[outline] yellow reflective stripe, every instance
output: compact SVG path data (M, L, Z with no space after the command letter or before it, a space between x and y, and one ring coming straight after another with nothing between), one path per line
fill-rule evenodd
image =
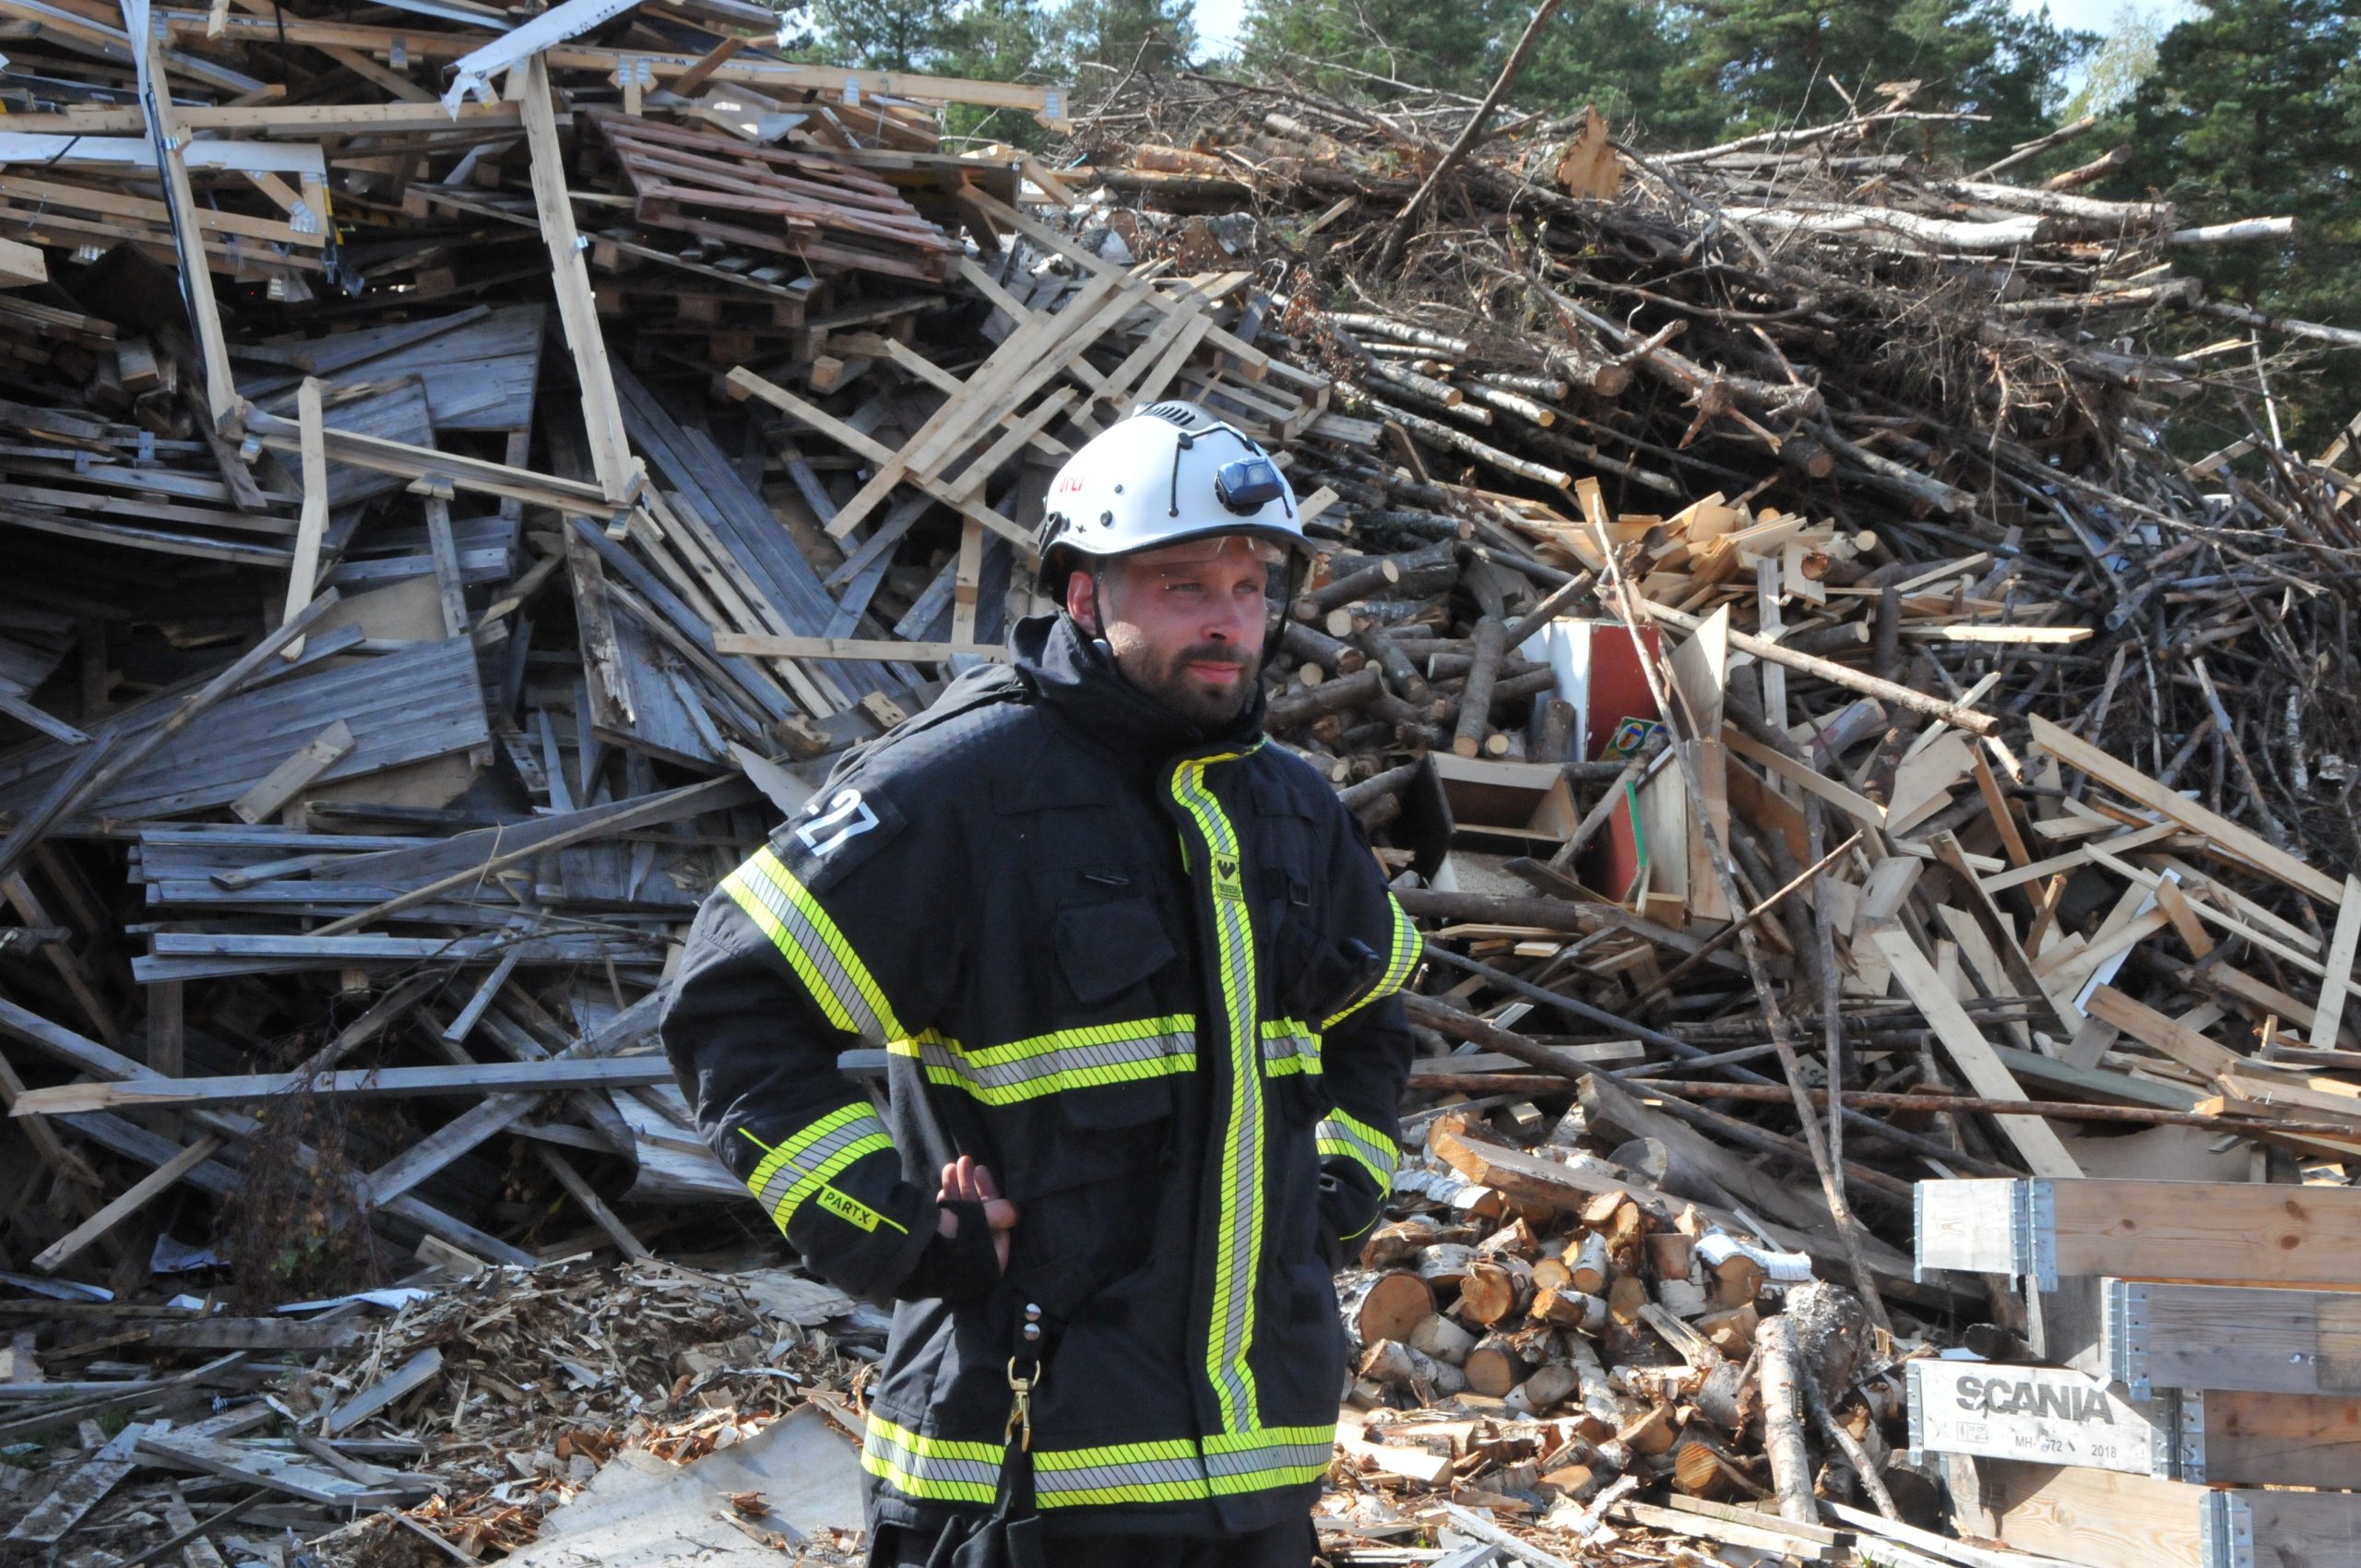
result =
M889 1041L888 1051L919 1061L929 1083L962 1089L988 1104L1006 1104L1068 1089L1099 1087L1195 1070L1197 1019L1192 1015L1174 1016L1071 1028L991 1047L968 1048L931 1029L912 1039Z
M1282 1019L1264 1022L1261 1027L1262 1046L1264 1072L1271 1075L1323 1073L1320 1035L1301 1020Z
M1040 1508L1185 1501L1306 1484L1319 1479L1332 1458L1335 1427L1331 1425L1252 1430L1211 1435L1201 1443L1184 1439L1064 1449L1037 1448L1031 1454L1038 1504ZM997 1444L927 1438L872 1414L868 1418L862 1467L908 1496L943 1501L991 1503L1003 1454Z
M908 1034L896 1017L883 990L824 907L766 847L732 872L721 885L781 952L832 1025L881 1044Z
M1180 763L1171 781L1172 795L1195 826L1207 851L1230 1076L1228 1102L1220 1151L1212 1327L1205 1363L1227 1431L1251 1431L1257 1423L1257 1394L1248 1358L1254 1336L1253 1297L1262 1248L1263 1099L1259 1068L1258 992L1253 937L1243 885L1240 844L1232 826L1205 780L1207 766L1245 754L1230 754Z
M908 1496L937 1500L989 1503L995 1500L1002 1454L999 1444L934 1439L915 1433L872 1414L867 1417L861 1463L864 1470Z
M1415 924L1390 893L1386 900L1394 919L1393 943L1386 968L1369 991L1321 1025L1323 1033L1360 1008L1398 992L1407 982L1422 951L1421 939Z
M777 1226L783 1233L798 1209L841 1170L866 1156L893 1148L889 1134L871 1106L857 1100L805 1126L777 1146L767 1146L742 1126L740 1134L766 1153L745 1181L750 1193L770 1211ZM881 1214L877 1219L905 1229Z
M1331 1110L1315 1129L1316 1149L1321 1157L1339 1156L1352 1158L1370 1171L1382 1194L1391 1190L1392 1176L1399 1159L1398 1145L1385 1134L1339 1110Z

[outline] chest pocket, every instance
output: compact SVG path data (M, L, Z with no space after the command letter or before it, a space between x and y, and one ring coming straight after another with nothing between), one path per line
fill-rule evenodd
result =
M1195 1064L1194 1020L1180 948L1138 867L1096 866L1037 873L1035 890L1048 924L1051 962L1038 982L1053 988L1051 1014L1067 1027L988 1052L996 1092L988 1115L1002 1150L1003 1185L1017 1202L1120 1182L1160 1164L1169 1152L1177 1077L1186 1077Z
M1121 896L1122 889L1138 885L1131 873L1109 871L1082 873L1081 878L1118 896L1066 903L1054 916L1053 939L1059 972L1074 1002L1095 1010L1136 989L1145 990L1148 981L1180 956L1152 899L1142 891Z

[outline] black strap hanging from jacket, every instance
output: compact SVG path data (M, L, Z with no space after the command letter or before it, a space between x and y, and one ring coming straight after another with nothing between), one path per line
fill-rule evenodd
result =
M1041 1375L1042 1308L1028 1302L1017 1347L1007 1366L1012 1400L993 1512L952 1556L952 1568L1046 1568L1030 1452L1032 1393Z

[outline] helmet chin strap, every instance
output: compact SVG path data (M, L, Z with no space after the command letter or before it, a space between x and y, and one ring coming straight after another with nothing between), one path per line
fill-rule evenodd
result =
M1094 564L1088 573L1094 626L1091 637L1096 647L1113 662L1113 651L1106 632L1107 621L1100 599L1103 566Z

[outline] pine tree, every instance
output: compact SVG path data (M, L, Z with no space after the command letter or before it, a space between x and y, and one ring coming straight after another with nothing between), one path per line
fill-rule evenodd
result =
M953 0L813 0L814 42L807 52L811 57L828 64L862 68L908 71L930 69L941 33L951 18Z
M2123 195L2151 187L2179 205L2185 223L2203 223L2273 215L2296 218L2298 236L2291 245L2258 244L2181 252L2176 263L2206 279L2213 292L2279 314L2361 327L2361 0L2206 0L2202 11L2175 28L2158 46L2156 70L2142 86L2133 103L2134 161ZM2318 423L2331 426L2361 409L2361 364L2349 351L2326 361L2314 406Z
M1557 116L1577 113L1586 104L1596 107L1613 126L1634 127L1650 142L1690 141L1720 126L1719 115L1691 92L1674 86L1671 79L1690 56L1691 13L1673 0L1583 0L1560 6L1516 82L1511 97L1519 107ZM1508 18L1507 41L1513 41L1521 18Z
M1111 88L1133 69L1162 74L1190 62L1197 44L1192 0L1069 0L1055 16L1053 27L1078 89Z
M968 0L943 30L932 67L938 74L995 81L1038 81L1057 73L1048 49L1049 20L1036 0ZM1044 148L1050 138L1045 127L1028 114L1017 111L954 104L945 109L945 131L954 137L981 138L1029 148Z
M2049 129L2061 73L2096 42L2092 34L2060 31L2046 12L2022 16L1999 0L1702 0L1691 64L1674 74L1672 84L1721 109L1725 135L1841 115L1848 100L1873 107L1881 83L1921 82L1913 107L1974 113L1989 118L1939 138L1967 160L1980 160Z
M1388 82L1477 96L1486 90L1531 12L1529 6L1498 0L1463 0L1457 4L1437 4L1432 0L1252 0L1246 14L1240 53L1251 67L1280 71L1331 93L1387 98L1398 92Z

